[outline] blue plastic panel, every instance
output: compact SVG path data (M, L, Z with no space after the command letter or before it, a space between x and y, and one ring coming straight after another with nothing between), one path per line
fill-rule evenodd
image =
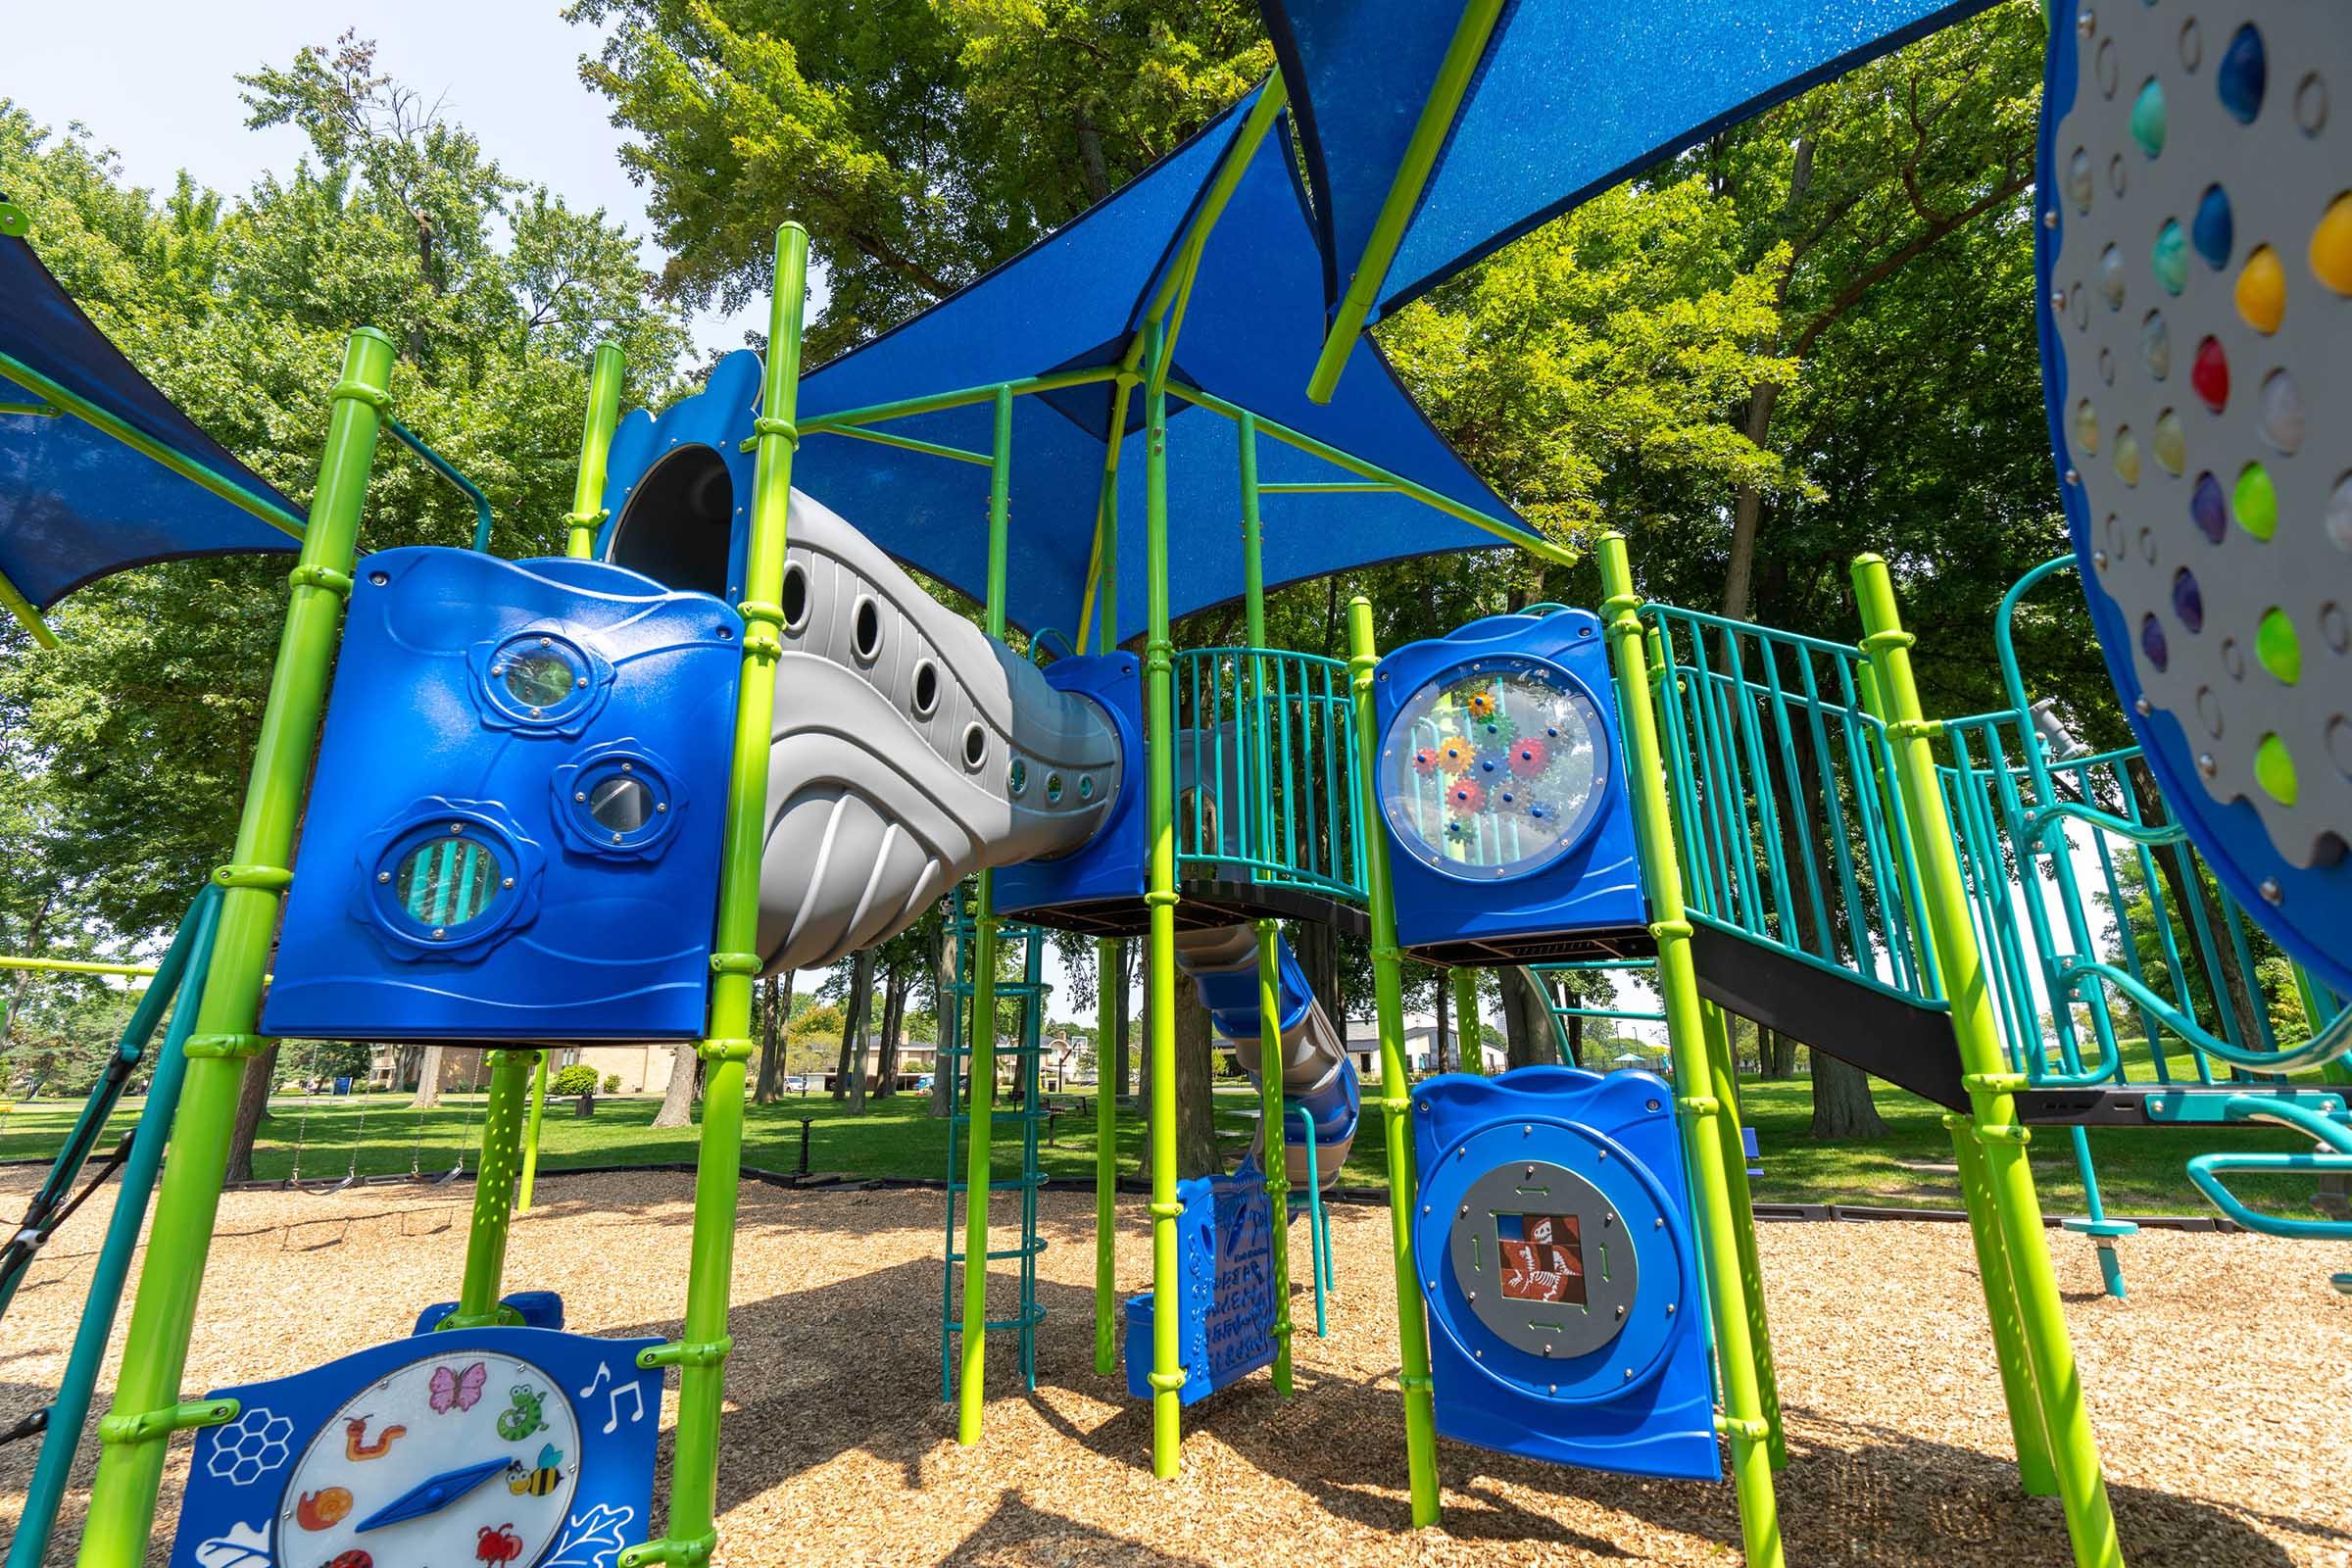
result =
M1142 700L1138 660L1128 653L1067 657L1044 666L1047 683L1057 690L1078 693L1093 699L1110 717L1121 746L1120 793L1102 828L1078 851L1056 858L1022 862L995 871L994 892L997 910L1010 917L1024 910L1100 902L1130 903L1143 895L1146 884L1146 821Z
M1561 1067L1527 1067L1491 1079L1448 1073L1415 1087L1413 1126L1421 1188L1413 1240L1429 1308L1438 1431L1448 1438L1529 1457L1645 1476L1719 1479L1702 1297L1670 1087L1652 1074L1630 1070L1603 1075ZM1537 1226L1581 1212L1581 1229L1538 1242Z
M1180 1298L1179 1354L1189 1379L1179 1391L1180 1403L1190 1405L1275 1359L1271 1331L1275 1318L1271 1269L1271 1209L1258 1166L1246 1161L1231 1177L1189 1179L1178 1183L1178 1196L1186 1210L1178 1220ZM1128 1300L1124 1348L1129 1390L1135 1397L1150 1398L1154 1299L1149 1291Z
M270 1035L364 1040L546 1040L693 1038L702 1033L742 623L733 610L705 595L669 592L636 573L586 561L507 562L467 552L412 547L361 561L263 1026Z
M661 1370L639 1370L634 1357L659 1339L599 1339L526 1327L445 1332L374 1346L291 1377L218 1389L206 1396L239 1401L234 1420L199 1431L170 1558L171 1568L381 1568L445 1561L463 1568L486 1533L524 1544L514 1568L611 1568L622 1547L647 1540L662 1390ZM355 1529L442 1473L488 1472L461 1495L361 1534ZM420 1552L425 1532L437 1542L460 1540L462 1555Z
M1470 940L1492 941L1578 933L1641 934L1647 921L1617 732L1614 691L1597 618L1580 610L1486 617L1443 638L1405 645L1382 660L1376 681L1383 830L1390 832L1398 940L1407 949ZM1500 709L1486 714L1464 710L1445 736L1408 734L1425 693L1481 675L1506 676L1565 695L1581 717L1573 726ZM1547 810L1564 813L1569 833L1543 856L1449 859L1430 848L1467 819L1485 833ZM1408 831L1414 819L1392 784L1399 776L1444 787L1457 774L1477 791L1454 815L1449 802L1422 803L1425 831ZM1572 728L1591 746L1589 786L1569 791L1550 776L1564 764L1568 740L1547 730ZM1530 820L1531 840L1550 833L1549 822ZM1519 755L1529 744L1548 750Z

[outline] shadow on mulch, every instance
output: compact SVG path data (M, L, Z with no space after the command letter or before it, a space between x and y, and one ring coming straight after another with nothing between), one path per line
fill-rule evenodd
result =
M731 1382L718 1504L723 1513L842 1455L861 1452L891 1463L915 1492L956 1426L938 1377L939 1264L916 1260L836 1284L736 1303L730 1326L742 1366L755 1346L762 1362L784 1368L781 1386ZM1777 1481L1783 1534L1791 1561L1858 1560L1892 1568L2067 1562L2072 1555L2058 1502L2022 1494L2010 1459L1808 1409L1788 1410L1791 1465ZM991 1428L1006 1476L996 1508L940 1561L1030 1561L1021 1548L1035 1545L1057 1563L1197 1563L1050 1511L1049 1460L1028 1458L1004 1426L1028 1417L1091 1453L1134 1473L1149 1473L1150 1407L1094 1371L1091 1291L1041 1279L1037 1294L1048 1314L1036 1341L1039 1385L1116 1404L1115 1413L1089 1427L1045 1396L1019 1396L1013 1336L995 1335L990 1348ZM1400 1413L1391 1366L1377 1384L1316 1374L1302 1366L1287 1402L1258 1375L1185 1412L1187 1430L1301 1492L1328 1515L1385 1535L1409 1531ZM1731 1486L1644 1480L1552 1466L1442 1443L1446 1534L1465 1544L1560 1548L1629 1561L1622 1545L1574 1527L1576 1515L1603 1510L1738 1547L1741 1532ZM2294 1559L2244 1515L2147 1488L2111 1488L2126 1556L2139 1568L2190 1563L2286 1568ZM861 1231L846 1204L793 1205L795 1229ZM602 1330L617 1336L678 1333L675 1319ZM1300 1345L1312 1345L1310 1296L1300 1294ZM877 1318L875 1299L906 1302L903 1313ZM992 1277L992 1299L1002 1299L1010 1279ZM2275 1521L2307 1533L2309 1521Z

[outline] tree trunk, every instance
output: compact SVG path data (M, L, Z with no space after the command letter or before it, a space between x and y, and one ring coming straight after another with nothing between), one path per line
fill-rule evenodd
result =
M911 976L895 965L889 972L884 1009L879 1034L876 1079L873 1094L876 1099L892 1097L895 1089L895 1079L899 1071L900 1040L906 999L911 987Z
M862 1114L866 1100L866 1073L869 1054L872 1006L873 956L870 948L854 955L851 983L853 998L845 1022L843 1044L843 1076L841 1082L850 1111Z
M1757 1042L1759 1068L1762 1076L1768 1079L1785 1080L1794 1076L1796 1042L1778 1030L1757 1026Z
M1122 940L1117 945L1114 971L1116 983L1113 1013L1114 1035L1109 1091L1122 1101L1131 1096L1134 1066L1133 1040L1133 1004L1132 990L1138 943ZM1098 1049L1098 1078L1102 1069L1100 1043Z
M1811 1054L1812 1137L1822 1140L1848 1141L1872 1141L1887 1137L1889 1129L1876 1109L1868 1075L1858 1068L1816 1049Z
M1435 1015L1436 1026L1433 1041L1432 1065L1434 1072L1442 1074L1447 1070L1446 1061L1448 1019L1448 994L1447 975L1444 969L1439 969L1436 987Z
M433 1045L424 1048L421 1058L413 1105L418 1109L435 1108L439 1103L443 1071L443 1046Z
M232 1183L254 1180L253 1153L260 1127L267 1114L267 1103L278 1056L279 1043L272 1040L260 1055L248 1059L234 1120L225 1179Z
M678 1128L690 1125L699 1052L693 1043L681 1043L673 1048L673 1061L661 1107L650 1125L657 1129Z
M1556 1047L1548 1010L1533 976L1523 966L1512 966L1499 971L1506 1038L1506 1057L1508 1068L1556 1063Z
M1180 974L1176 990L1175 1030L1176 1156L1180 1179L1220 1173L1223 1167L1216 1142L1213 1084L1212 1021L1195 987L1185 982Z
M770 1103L779 1099L782 1093L783 1065L782 1036L793 1003L795 972L788 971L781 976L770 976L762 981L762 1019L759 1064L753 1100L759 1103Z

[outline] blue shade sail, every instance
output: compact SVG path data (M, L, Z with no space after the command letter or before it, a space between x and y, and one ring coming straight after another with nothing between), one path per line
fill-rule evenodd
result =
M220 554L295 551L300 540L237 508L78 418L64 415L0 415L0 569L36 608L44 610L79 586L110 573L160 561ZM145 435L296 516L300 512L213 440L138 371L69 297L22 238L0 237L0 350ZM0 402L38 403L35 394L0 377Z
M1507 0L1376 299L1371 319L1402 304L1541 223L1680 149L1916 37L1982 10L1990 0ZM1337 303L1368 242L1463 10L1463 0L1261 0L1298 122L1325 270L1325 301Z
M1300 193L1285 163L1286 129L1278 124L1255 150L1206 246L1173 355L1167 447L1171 613L1177 617L1240 597L1244 586L1237 425L1182 399L1188 384L1294 428L1509 525L1525 528L1431 428L1369 342L1358 343L1338 398L1313 406L1301 391L1320 345L1322 269ZM808 375L801 389L803 425L831 413L1118 361L1255 99L1245 100L1108 199L927 312ZM1007 616L1021 628L1075 630L1085 595L1107 442L1120 440L1118 634L1142 630L1146 612L1144 399L1138 389L1121 432L1108 430L1115 390L1107 380L1014 400ZM794 484L834 509L901 562L979 598L986 590L988 468L812 430L800 444ZM1269 495L1263 501L1265 581L1269 587L1387 560L1494 545L1495 537L1397 493ZM888 432L985 454L993 444L993 408L985 402L877 425ZM1352 473L1264 435L1258 440L1260 483L1352 481Z

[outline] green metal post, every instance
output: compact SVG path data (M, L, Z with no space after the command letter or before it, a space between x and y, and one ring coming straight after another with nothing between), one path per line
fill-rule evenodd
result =
M1385 1146L1396 1285L1400 1361L1399 1382L1404 1407L1411 1521L1416 1528L1437 1523L1441 1498L1436 1467L1434 1400L1422 1286L1411 1248L1411 1214L1417 1189L1409 1118L1412 1104L1403 1049L1400 950L1397 943L1387 836L1376 828L1363 836L1380 1055ZM1377 730L1374 690L1377 656L1370 601L1358 595L1348 604L1349 667L1358 752L1358 810L1366 822L1379 823Z
M318 480L297 567L290 573L289 604L231 862L214 874L222 894L214 950L193 1034L186 1042L187 1071L111 1414L100 1423L102 1450L78 1561L87 1568L134 1568L145 1560L172 1423L159 1416L176 1406L247 1059L266 1048L255 1026L310 763L338 639L360 520L396 350L384 334L364 327L351 336L332 399Z
M1457 1071L1484 1076L1483 1024L1479 1015L1477 981L1477 970L1467 966L1452 968L1450 975L1457 1025Z
M0 571L0 609L5 609L27 632L37 646L45 650L55 650L59 645L54 632L48 627L37 610L6 574Z
M542 1050L537 1053L528 1111L516 1206L517 1212L529 1212L533 1198L545 1104L549 1090L549 1052Z
M998 928L993 900L993 872L983 869L976 875L974 991L967 1096L968 1133L962 1332L957 1396L957 1441L966 1446L980 1441L985 1395L986 1300L993 1154L992 1147L996 1066L996 971ZM1001 385L995 395L989 504L989 540L984 618L989 637L1002 638L1005 627L1005 588L1013 392Z
M1985 970L1970 919L1967 893L1930 742L1934 728L1923 719L1908 650L1914 639L1902 630L1887 567L1882 558L1867 554L1854 561L1853 577L1865 634L1860 645L1874 667L1922 883L1920 894L1971 1100L1971 1138L1981 1145L1997 1227L2010 1267L2027 1350L2046 1420L2061 1499L2079 1564L2085 1568L2121 1568L2121 1549L2046 1244L2027 1148L2029 1133L2019 1120L2013 1095L2027 1080L2010 1069L2001 1044Z
M761 965L756 948L777 662L793 456L799 440L796 421L808 252L808 233L789 220L777 229L767 355L759 418L743 614L746 623L731 759L712 967L710 1036L698 1048L706 1066L684 1323L680 1344L644 1352L645 1364L679 1364L681 1377L666 1537L620 1552L621 1568L659 1561L678 1565L707 1563L715 1541L716 1473L744 1117L746 1064L757 1048L751 1035L756 978Z
M609 514L602 506L610 447L617 421L625 362L621 349L609 342L601 342L594 348L572 510L565 519L567 526L566 555L581 560L592 556L596 532Z
M1786 1468L1788 1459L1761 1273L1739 1098L1737 1071L1728 1020L1720 1007L1702 1001L1701 1007L1710 1084L1706 1091L1724 1109L1714 1120L1721 1143L1729 1206L1755 1360L1771 1467L1777 1472Z
M1667 1017L1682 1129L1709 1292L1727 1431L1749 1568L1778 1568L1785 1560L1772 1474L1770 1436L1725 1162L1724 1143L1712 1126L1725 1107L1708 1090L1712 1082L1679 861L1675 854L1656 710L1646 663L1645 640L1624 537L1604 534L1598 548L1604 599L1601 608L1613 653L1637 835L1657 948L1657 984Z
M2057 1496L2058 1481L2046 1412L2028 1348L2026 1327L1997 1210L1984 1146L1975 1137L1970 1116L1947 1112L1941 1119L1954 1148L1956 1172L1985 1298L1998 1374L2018 1458L2021 1489L2031 1495ZM1865 712L1886 728L1889 717L1877 666L1866 662L1857 673L1857 697ZM1921 973L1939 977L1936 931L1914 922L1911 928ZM1890 840L1898 814L1899 782L1874 768ZM1917 887L1924 882L1906 855L1902 862L1907 883ZM2026 736L2029 751L2036 743ZM1901 853L1889 847L1889 858ZM1941 996L1941 980L1933 980Z
M1319 404L1328 402L1369 314L1474 75L1503 7L1502 0L1467 0L1366 243L1365 251L1350 274L1308 385L1308 397Z
M1096 1370L1106 1377L1116 1371L1116 1209L1118 1099L1127 1092L1126 1082L1112 1078L1118 1006L1110 986L1122 968L1123 946L1116 938L1098 939L1097 1148ZM1134 377L1122 375L1115 387L1087 600L1080 616L1079 646L1086 644L1090 616L1098 654L1110 655L1118 646L1117 463Z
M1174 1034L1175 906L1173 669L1169 600L1164 337L1156 318L1145 323L1148 619L1146 662L1149 959L1146 1013L1151 1072L1149 1121L1153 1297L1152 1428L1154 1476L1164 1479L1175 1476L1181 1440L1179 1392L1187 1378L1179 1358L1179 1253L1177 1224L1184 1209L1176 1195L1176 1113Z
M516 1315L499 1305L532 1073L531 1053L510 1050L495 1053L485 1109L470 1228L457 1309L441 1322L440 1328L483 1327L518 1321Z

